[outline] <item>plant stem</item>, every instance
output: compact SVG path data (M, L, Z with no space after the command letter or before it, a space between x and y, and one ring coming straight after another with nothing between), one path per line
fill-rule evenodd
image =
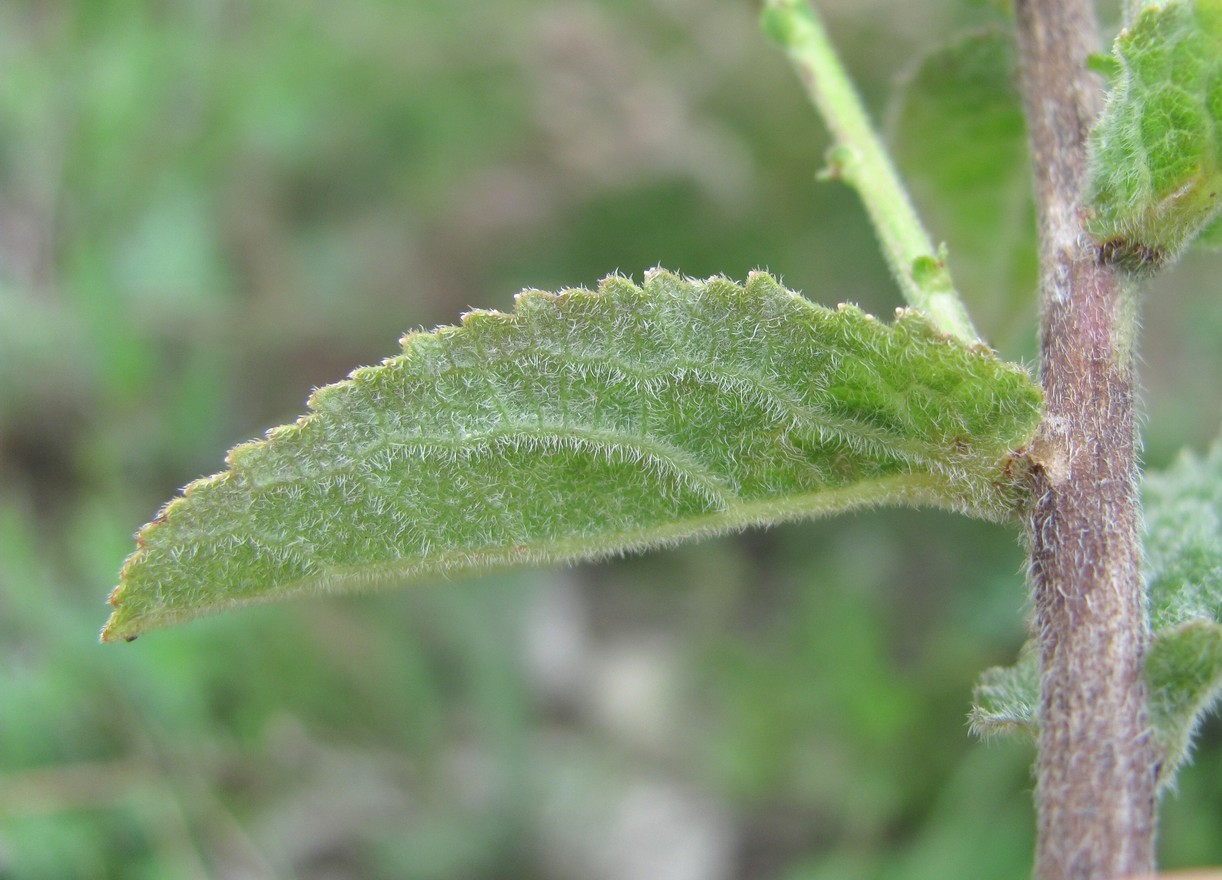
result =
M1097 27L1089 0L1016 0L1016 14L1024 97L1034 165L1040 234L1041 290L1041 374L1048 412L1032 451L1035 496L1031 541L1031 569L1041 653L1041 720L1036 789L1038 832L1035 875L1040 880L1107 880L1153 872L1156 767L1147 721L1147 691L1142 671L1149 629L1139 565L1137 471L1132 347L1135 328L1130 282L1100 262L1079 221L1078 200L1086 174L1088 130L1103 106L1100 87L1085 65L1097 42Z
M907 302L930 317L941 330L971 343L979 338L964 305L954 287L942 251L937 250L922 225L897 174L814 10L803 0L765 0L764 29L785 48L818 111L830 129L836 143L829 155L829 166L824 176L842 179L858 191L881 242L883 252Z

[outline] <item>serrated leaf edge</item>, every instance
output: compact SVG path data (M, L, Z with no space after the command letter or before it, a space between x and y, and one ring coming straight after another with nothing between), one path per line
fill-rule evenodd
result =
M969 501L955 490L955 466L923 454L915 447L901 451L890 437L878 446L929 469L931 473L905 473L834 489L824 488L810 494L731 504L714 479L697 486L717 509L706 515L628 532L611 532L532 544L524 543L434 554L418 559L360 565L353 570L335 567L301 581L284 584L272 595L219 600L180 611L166 608L142 614L138 623L121 619L128 572L141 562L148 536L173 516L176 509L198 491L250 478L241 471L244 458L301 431L324 413L343 387L358 381L366 371L379 370L409 356L412 345L441 340L476 322L490 320L508 324L524 320L532 306L571 296L599 296L611 285L625 284L640 292L628 279L610 275L595 292L580 288L553 293L530 290L518 295L515 313L477 310L465 314L460 325L410 333L403 338L404 352L384 361L381 367L359 367L345 381L316 390L309 399L310 412L293 423L269 429L265 439L238 445L225 457L230 470L193 481L137 534L137 549L124 564L119 583L108 599L115 610L102 633L103 642L133 638L138 632L228 608L281 598L300 584L310 583L311 592L330 593L366 589L389 580L405 580L425 573L435 576L482 572L514 565L532 565L597 558L664 545L686 538L884 503L924 503L970 511ZM965 346L938 332L914 309L898 309L894 328L905 327L992 361L1003 370L1026 373L1020 366L1002 363L986 345ZM558 439L555 426L549 426L534 440L515 427L508 441L515 445L579 445L590 442L605 454L614 454L618 440L613 436L573 436ZM671 471L686 483L697 468L675 467L674 450L644 450L639 435L623 449L626 457L650 457L652 467ZM867 450L872 445L867 425L828 426L830 433ZM751 273L747 285L762 281L813 308L821 309L792 291L787 291L764 273ZM646 274L646 284L662 276L691 284L659 269ZM840 306L870 323L876 320L852 306ZM485 447L496 441L495 431L477 439ZM706 284L728 284L742 290L724 278L713 278ZM976 515L998 517L998 510L981 510ZM768 389L773 400L785 398L776 388ZM998 493L1016 492L1014 487L997 486Z

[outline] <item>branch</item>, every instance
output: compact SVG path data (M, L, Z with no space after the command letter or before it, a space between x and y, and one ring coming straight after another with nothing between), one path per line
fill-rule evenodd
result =
M1024 94L1035 176L1041 251L1041 376L1046 392L1047 416L1033 450L1036 507L1033 514L1031 567L1041 659L1041 726L1036 791L1038 830L1036 876L1042 880L1103 880L1153 871L1155 767L1147 723L1147 693L1142 673L1148 630L1139 566L1137 476L1132 349L1135 321L1129 284L1112 268L1100 264L1080 222L1079 200L1086 174L1088 130L1102 108L1102 93L1085 66L1098 34L1089 0L1017 0L1016 9Z
M925 313L941 330L969 343L980 339L946 269L944 249L936 249L915 211L905 189L819 19L806 0L766 0L763 24L766 30L785 48L811 99L836 140L823 176L839 178L857 190L877 233L884 254L907 302Z

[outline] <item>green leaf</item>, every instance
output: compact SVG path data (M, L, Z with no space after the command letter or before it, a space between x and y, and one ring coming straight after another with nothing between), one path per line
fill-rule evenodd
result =
M1191 735L1222 695L1222 446L1219 442L1206 458L1185 454L1167 471L1146 474L1142 485L1146 526L1144 574L1147 586L1153 635L1146 665L1146 676L1150 694L1150 723L1160 751L1160 785L1169 786L1189 754ZM973 731L981 735L1024 730L1033 733L1038 728L1039 674L1036 643L1029 641L1015 666L987 670L977 688L971 718Z
M888 112L888 139L898 167L933 230L948 241L953 270L975 317L993 338L997 329L1015 326L1014 314L1029 309L1037 273L1034 211L1026 131L1017 81L1016 51L1012 34L992 28L966 33L920 58L898 86Z
M972 734L983 737L1024 732L1034 737L1038 730L1038 715L1040 700L1038 646L1030 639L1023 647L1018 661L1012 666L991 668L983 673L974 691L973 708L968 716Z
M1177 256L1217 213L1222 182L1222 143L1219 139L1219 123L1222 119L1222 0L1171 0L1163 5L1144 9L1132 25L1119 35L1112 51L1120 69L1104 113L1092 133L1091 176L1087 194L1088 228L1100 251L1100 258L1135 272L1152 271Z
M1220 441L1205 458L1185 452L1167 471L1146 474L1143 484L1143 500L1146 525L1145 562L1152 626L1158 632L1193 620L1222 621L1222 445Z
M1222 694L1222 625L1204 620L1195 620L1159 632L1153 642L1146 664L1147 681L1150 689L1150 719L1161 754L1160 785L1171 785L1179 768L1189 758L1192 736L1207 713L1216 706Z
M1145 562L1154 639L1146 668L1150 688L1152 725L1163 754L1162 774L1169 782L1188 755L1192 733L1222 695L1222 441L1205 457L1185 453L1165 472L1148 475L1143 488L1147 529Z
M511 565L533 565L598 557L705 534L886 502L932 504L995 520L1014 514L1026 494L1009 469L1008 452L1030 440L1041 413L1041 392L1023 369L939 333L918 313L904 309L890 326L850 306L822 309L757 272L742 287L720 278L698 283L654 270L641 288L620 277L607 278L597 291L523 292L513 314L473 310L458 326L407 335L402 354L313 393L310 414L228 454L229 471L193 483L141 531L110 601L116 608L102 635L109 641L223 608L310 593L330 593Z

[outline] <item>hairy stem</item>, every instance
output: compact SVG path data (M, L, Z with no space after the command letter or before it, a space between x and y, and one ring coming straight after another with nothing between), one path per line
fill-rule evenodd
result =
M883 251L907 302L925 313L941 330L967 342L975 342L979 337L953 284L943 256L934 246L922 224L817 15L805 0L766 0L763 26L786 50L815 105L836 140L825 175L842 179L858 191L879 237Z
M1103 104L1099 84L1086 70L1087 56L1096 48L1097 28L1089 0L1017 0L1016 10L1024 92L1036 182L1041 256L1041 377L1046 393L1047 416L1033 449L1036 504L1033 515L1031 571L1041 652L1041 727L1036 788L1038 831L1035 876L1041 880L1107 880L1152 872L1155 828L1155 759L1147 725L1147 695L1142 671L1149 630L1139 566L1137 474L1132 344L1135 326L1129 282L1099 260L1079 221L1078 201L1085 177L1087 133Z

